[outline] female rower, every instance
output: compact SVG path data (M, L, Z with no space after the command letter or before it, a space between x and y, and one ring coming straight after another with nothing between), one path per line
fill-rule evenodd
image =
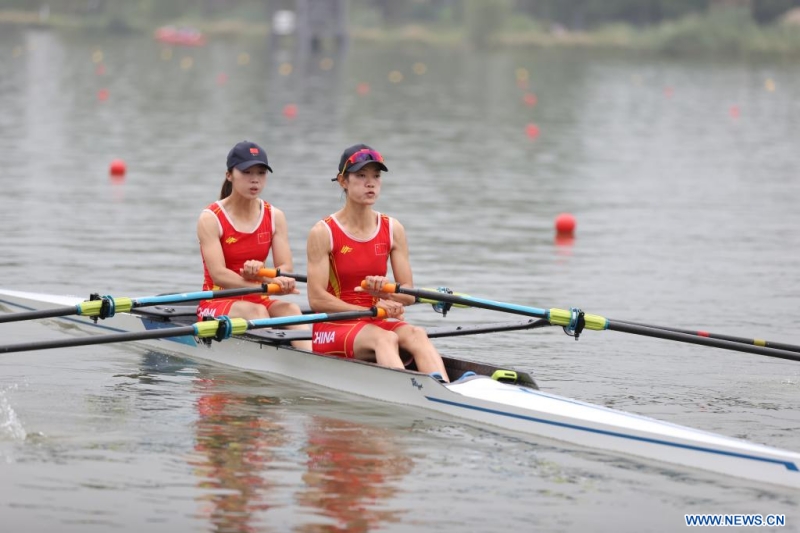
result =
M317 323L313 327L312 348L317 352L349 358L375 361L384 367L405 368L399 350L410 353L420 372L440 375L445 382L448 378L442 359L423 329L404 322L404 306L414 304L414 298L407 295L381 293L380 288L388 282L386 261L390 261L395 282L409 286L413 283L404 227L396 220L372 209L379 196L381 185L381 171L388 171L381 154L363 143L346 148L340 159L336 180L345 194L344 208L316 223L310 232L307 247L307 289L310 307L316 312L339 312L373 307L385 309L389 318ZM366 291L361 288L361 281L366 279Z
M219 199L204 209L198 218L197 231L204 268L204 290L215 290L257 286L263 283L273 283L280 286L280 294L298 294L294 278L283 276L265 278L258 275L259 269L263 268L271 250L274 267L282 272L291 272L293 267L286 220L284 213L259 197L266 184L267 173L272 171L265 151L255 143L243 141L232 147L227 157L227 168ZM251 320L302 314L299 306L290 302L273 299L264 293L231 298L200 301L197 311L199 319L224 315ZM294 347L311 350L311 341L292 341ZM308 326L287 326L293 329L308 329Z

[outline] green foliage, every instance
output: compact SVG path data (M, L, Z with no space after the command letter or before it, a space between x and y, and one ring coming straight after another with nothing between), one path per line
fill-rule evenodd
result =
M503 29L512 12L512 0L464 0L464 21L468 38L471 43L478 47L483 47L488 44L492 36Z
M626 23L638 26L654 25L662 21L705 12L708 6L709 0L517 0L517 9L537 19L555 23L573 30L585 30L617 23Z
M705 52L717 54L736 55L765 52L800 53L800 32L793 32L777 26L763 27L756 24L748 9L712 9L705 15L692 15L673 22L663 24L652 31L642 36L642 41L648 46L659 52L675 55L687 55Z
M800 56L800 31L795 27L784 27L776 22L792 7L800 7L800 0L752 0L738 3L747 7L736 8L737 3L725 0L348 0L347 22L353 29L368 29L370 39L387 41L409 39L441 43L461 43L465 39L477 47L500 44L542 46L624 47L685 55L701 52L735 54L780 52ZM156 26L169 23L192 24L209 31L243 33L247 27L260 32L268 31L270 8L294 8L297 0L0 0L0 23L30 24L80 28L84 27L151 31ZM41 16L39 10L45 4L49 9L49 17Z

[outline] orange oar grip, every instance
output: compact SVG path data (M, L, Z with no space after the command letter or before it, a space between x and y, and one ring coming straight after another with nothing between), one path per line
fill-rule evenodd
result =
M260 268L257 274L260 277L265 277L274 278L278 276L278 270L273 268Z
M272 283L269 283L267 287L267 294L277 294L281 293L281 289L280 285Z
M380 308L376 308L375 312L376 310L375 316L378 318L387 318L387 313L385 309Z
M391 293L395 293L397 288L397 284L395 283L385 283L381 289L381 292ZM365 280L361 282L361 288L365 289L367 288L367 284L366 280Z

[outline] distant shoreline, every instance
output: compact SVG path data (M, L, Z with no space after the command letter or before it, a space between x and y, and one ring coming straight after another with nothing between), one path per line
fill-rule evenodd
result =
M590 31L574 31L559 27L547 28L508 28L481 35L481 46L489 48L547 48L637 51L679 56L705 52L726 55L753 56L780 56L800 59L800 25L777 24L761 27L750 21L711 14L692 16L648 28L636 28L627 24L616 24ZM350 27L349 38L355 42L382 44L412 43L431 46L472 47L468 28L458 26L440 27L420 24L407 24L389 29L370 27ZM95 29L99 31L115 31L147 34L154 32L159 25L125 21L111 21L107 18L95 16L73 16L41 14L37 11L0 10L0 27L9 26L58 29ZM184 24L196 28L210 38L267 38L270 34L270 26L267 22L259 23L243 20L232 19L211 21L174 21L176 25Z

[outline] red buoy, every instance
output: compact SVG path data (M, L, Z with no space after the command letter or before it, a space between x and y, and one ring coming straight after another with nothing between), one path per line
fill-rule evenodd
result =
M527 106L532 107L536 105L538 100L535 94L530 92L526 92L523 98L523 101Z
M526 133L529 138L534 139L538 137L540 133L540 129L539 128L536 124L531 123L526 126Z
M572 235L574 232L576 226L576 222L574 216L568 213L561 213L556 217L555 222L555 228L558 234L563 235Z
M286 104L283 110L283 113L286 118L292 119L296 117L297 113L297 106L294 104Z
M116 177L121 177L125 175L127 169L126 164L123 160L119 159L115 159L110 162L109 173L110 175Z

